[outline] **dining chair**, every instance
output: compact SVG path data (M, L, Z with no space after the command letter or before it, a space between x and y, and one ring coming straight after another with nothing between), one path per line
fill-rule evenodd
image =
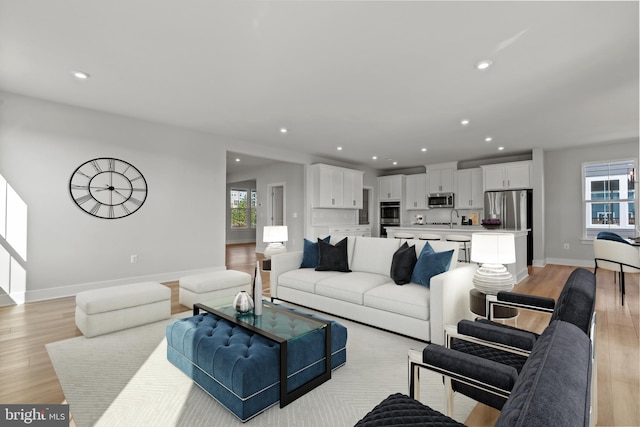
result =
M594 275L599 268L612 271L618 275L621 298L621 304L624 305L625 287L625 273L640 273L640 252L638 248L625 241L621 241L614 238L596 238L593 243L595 264Z

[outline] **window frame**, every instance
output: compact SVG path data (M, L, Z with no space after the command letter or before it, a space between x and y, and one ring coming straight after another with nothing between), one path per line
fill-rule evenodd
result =
M255 188L249 188L233 186L229 190L229 203L228 207L229 211L229 227L234 230L238 230L255 229L257 220L256 212L257 198L257 193ZM241 192L246 193L245 199L247 200L247 204L245 208L245 218L247 219L244 226L234 226L234 211L242 209L238 207L233 207L234 198L233 196L233 192Z
M581 169L582 185L582 240L590 241L594 239L599 231L612 231L624 237L631 237L635 236L637 224L635 212L638 196L634 183L629 189L629 171L636 168L636 158L613 160L604 160L584 162ZM601 224L593 224L593 206L599 204L618 204L618 225L611 221ZM601 199L593 197L592 183L601 181L605 183L602 193L605 197ZM598 165L607 170L606 175L588 175L588 169ZM611 182L618 181L618 190L612 189ZM615 169L626 168L626 173L616 173ZM605 215L614 213L614 208L603 211Z

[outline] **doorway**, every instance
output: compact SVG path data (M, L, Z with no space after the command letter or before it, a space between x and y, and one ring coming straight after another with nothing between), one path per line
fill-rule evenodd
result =
M285 183L267 184L268 198L268 212L267 225L279 226L286 225L285 216L286 196Z

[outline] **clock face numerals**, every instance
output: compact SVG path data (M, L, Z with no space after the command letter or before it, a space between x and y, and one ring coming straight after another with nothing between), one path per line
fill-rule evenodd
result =
M109 219L121 218L132 214L142 206L147 196L147 184L144 177L136 167L122 160L111 158L97 158L84 163L75 170L70 179L69 188L72 199L81 209L90 214L97 217Z

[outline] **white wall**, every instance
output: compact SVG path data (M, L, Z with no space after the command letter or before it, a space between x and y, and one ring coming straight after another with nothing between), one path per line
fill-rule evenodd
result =
M287 224L290 228L289 250L301 250L304 233L305 202L304 164L329 161L298 153L282 152L242 141L232 141L211 135L0 92L0 172L28 205L28 222L27 301L73 295L83 289L113 285L139 279L174 280L184 273L223 266L225 261L226 203L226 152L230 149L271 158L285 157L294 162L285 167L271 167L253 174L260 193L265 193L268 183L287 182ZM638 140L544 152L545 257L547 262L575 265L592 265L592 246L581 241L581 164L586 161L638 157ZM95 157L116 157L130 162L141 170L148 182L149 195L141 210L128 217L115 220L97 219L80 210L71 200L68 189L69 178L77 166ZM365 171L365 184L378 188L375 171ZM138 263L130 264L131 254L138 254ZM259 196L259 202L266 208L266 198ZM264 223L259 210L259 231ZM565 242L570 244L570 252L562 249ZM373 224L377 224L377 212L374 212ZM260 245L261 233L256 238Z
M116 284L146 277L168 280L178 278L182 272L213 268L224 265L225 206L219 201L224 200L225 184L226 142L209 135L64 105L3 93L0 114L0 172L28 204L27 301L70 295L87 288ZM144 174L149 188L147 200L137 212L125 218L110 220L96 218L85 213L74 204L68 190L69 179L75 168L86 161L98 157L114 157L130 162ZM131 254L138 254L138 264L129 263Z
M546 151L544 155L545 215L545 249L547 263L567 265L587 266L591 268L594 264L592 243L581 242L583 221L582 194L582 166L583 162L617 160L632 158L638 159L638 140L632 141L610 142L563 150ZM564 243L569 243L569 250L564 249Z
M266 245L262 240L262 231L264 226L268 224L268 203L269 195L267 189L270 184L283 184L285 188L285 223L288 227L289 240L286 244L287 250L292 251L302 250L303 246L304 220L304 201L305 197L304 186L304 164L280 162L255 170L249 170L226 178L230 183L248 179L255 179L257 192L257 226L255 231L256 251L263 252Z
M315 156L290 153L284 155L268 148L262 147L262 149L253 146L253 151L246 151L246 153L272 159L277 159L279 154L292 162L281 162L256 170L248 170L227 176L227 182L236 182L255 179L257 183L258 197L258 209L256 237L256 252L262 252L266 246L262 239L262 229L267 223L266 213L268 196L266 191L268 184L285 183L286 189L286 216L285 220L288 227L289 240L286 244L288 251L295 251L302 250L304 237L312 238L318 236L311 232L310 222L305 224L310 212L310 201L307 197L311 190L304 190L311 184L306 178L305 166L317 163L322 163L364 171L364 185L374 188L374 209L371 219L373 232L377 229L378 220L377 203L377 175L376 171L359 166L330 160ZM232 151L244 152L235 145ZM353 214L354 222L357 218L357 214Z

